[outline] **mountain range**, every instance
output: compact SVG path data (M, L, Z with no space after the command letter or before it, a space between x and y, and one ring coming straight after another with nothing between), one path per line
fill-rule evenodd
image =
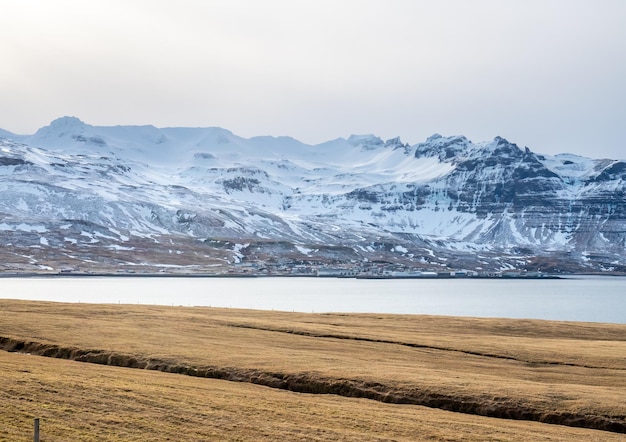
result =
M153 126L92 126L72 117L62 117L31 135L17 135L0 129L0 270L6 272L67 272L304 273L320 268L350 271L413 271L434 272L467 271L480 273L525 272L560 273L591 272L617 273L626 272L626 162L613 159L592 159L569 154L542 155L498 137L486 142L473 142L462 136L433 135L420 144L408 145L399 138L384 140L373 135L354 135L311 146L286 136L242 138L222 128L157 128Z

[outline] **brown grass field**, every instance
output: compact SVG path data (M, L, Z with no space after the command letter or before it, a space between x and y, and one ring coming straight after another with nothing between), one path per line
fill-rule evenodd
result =
M0 441L32 441L32 418L41 418L41 441L160 440L311 440L438 440L443 441L570 440L609 441L626 439L626 325L541 321L368 314L309 314L192 307L73 304L0 300L0 348L0 371L3 387L0 391Z

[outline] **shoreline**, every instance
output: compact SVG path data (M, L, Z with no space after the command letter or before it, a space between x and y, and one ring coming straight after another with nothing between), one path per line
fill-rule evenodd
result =
M377 275L326 275L304 274L247 274L211 273L121 273L99 272L82 273L78 272L54 272L46 273L28 272L22 273L18 272L12 273L5 272L0 274L0 278L100 278L104 277L109 278L194 278L321 278L379 280L405 280L409 279L426 280L461 279L528 280L547 280L566 279L570 277L593 276L605 276L618 277L626 275L586 274L557 275L553 274L537 275L521 275L517 276L507 275L478 275L474 276L466 275L461 276L445 275L415 275L399 276Z

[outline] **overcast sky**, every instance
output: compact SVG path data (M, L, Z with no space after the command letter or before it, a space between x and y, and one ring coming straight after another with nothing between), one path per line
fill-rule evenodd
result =
M567 152L594 157L626 158L626 0L615 0L213 0L0 0L0 128L27 135L58 117L70 114L92 125L219 126L245 137L260 135L288 135L311 144L356 134L374 133L384 139L398 136L412 145L435 133L466 136L473 141L489 140L498 135L543 154Z

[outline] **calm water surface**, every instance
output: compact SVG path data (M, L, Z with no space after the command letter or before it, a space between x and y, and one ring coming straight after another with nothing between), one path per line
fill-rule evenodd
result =
M554 280L445 279L369 280L322 278L193 278L119 277L81 278L0 278L0 298L65 302L144 304L223 307L308 312L367 312L517 318L626 323L626 277L582 277Z

